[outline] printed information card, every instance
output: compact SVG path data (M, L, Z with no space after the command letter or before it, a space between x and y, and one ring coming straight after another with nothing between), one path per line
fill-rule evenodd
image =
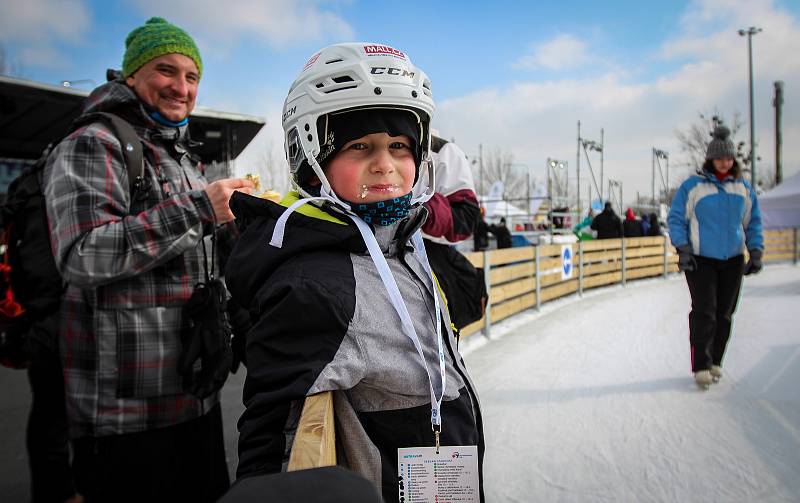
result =
M441 446L437 455L435 447L398 448L398 470L399 502L406 503L479 503L479 483L477 446Z

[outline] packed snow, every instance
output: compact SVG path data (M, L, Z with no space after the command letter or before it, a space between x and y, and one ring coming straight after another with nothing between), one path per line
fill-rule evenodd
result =
M797 323L800 306L800 266L770 265L759 275L745 278L720 382L704 392L695 385L690 370L688 332L689 293L682 276L649 280L587 293L581 301L574 298L544 305L541 313L530 311L493 326L492 340L482 345L480 334L465 339L465 358L481 398L486 435L485 482L487 502L679 501L774 502L800 501L800 332Z

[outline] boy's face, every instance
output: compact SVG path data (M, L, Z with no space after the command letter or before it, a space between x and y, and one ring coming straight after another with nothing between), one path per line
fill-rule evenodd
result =
M406 135L392 137L382 132L367 135L345 144L324 169L326 176L334 191L339 197L347 201L361 203L376 202L402 196L410 192L414 182L416 168L412 150L412 143Z

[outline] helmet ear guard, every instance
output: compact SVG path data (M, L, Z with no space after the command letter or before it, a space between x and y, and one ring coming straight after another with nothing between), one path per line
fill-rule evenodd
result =
M317 123L329 113L365 108L387 108L407 110L417 115L420 127L419 151L416 180L412 189L412 204L419 204L431 199L434 189L434 171L430 151L430 122L434 109L429 78L415 66L403 52L384 45L360 43L347 43L326 47L310 58L290 89L283 108L283 126L285 133L285 149L293 185L303 197L315 197L306 190L308 180L314 176L320 180L320 195L332 203L349 210L349 206L334 193L317 159L326 138L320 139Z

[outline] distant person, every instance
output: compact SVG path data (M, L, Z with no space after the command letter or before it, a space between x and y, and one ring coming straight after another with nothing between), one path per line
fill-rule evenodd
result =
M670 237L679 254L679 269L684 272L692 300L689 321L691 365L695 380L700 387L705 388L722 377L722 362L731 331L732 319L738 300L743 275L758 273L761 269L764 244L759 206L755 191L741 175L741 169L735 158L735 149L727 127L719 125L715 129L701 170L682 183L675 195L668 218ZM743 251L749 250L749 260L744 264Z
M484 218L485 214L485 208L481 205L480 212L480 218L476 221L473 239L474 243L474 252L483 251L489 248L489 240L488 238L489 228Z
M655 213L650 213L648 217L649 223L649 228L647 234L649 236L662 236L661 226L658 217Z
M611 202L605 202L603 211L595 217L591 225L591 229L597 231L597 239L609 239L622 237L622 225L620 219L613 210Z
M594 210L590 208L587 215L578 225L573 228L573 232L579 240L583 241L587 240L591 240L595 239L594 233L591 230L591 224L594 218Z
M643 214L639 220L642 230L642 236L649 236L650 224L649 220L647 216Z
M626 210L626 217L623 223L623 231L624 237L629 238L640 237L644 235L643 232L641 221L638 220L631 207Z
M460 329L481 318L488 299L483 270L475 267L454 245L469 238L482 218L470 166L465 154L458 146L437 136L432 136L431 147L435 173L435 193L425 204L428 211L428 216L422 229L425 246L431 266L446 297L451 319L456 328Z
M510 231L506 225L506 221L505 218L501 218L498 224L489 226L489 231L496 237L498 249L512 248L512 240Z

